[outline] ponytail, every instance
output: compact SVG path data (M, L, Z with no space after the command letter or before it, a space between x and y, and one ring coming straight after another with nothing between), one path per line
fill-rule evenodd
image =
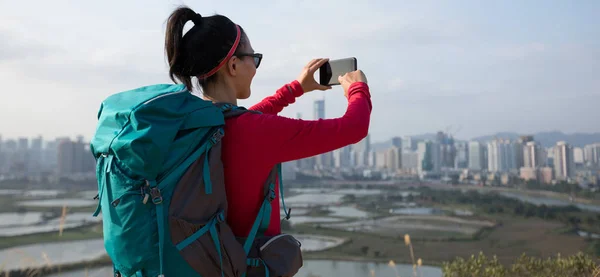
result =
M180 7L173 12L168 19L165 42L165 49L169 65L170 66L169 75L173 82L177 82L176 78L180 80L189 90L192 90L192 85L191 76L187 76L183 74L184 68L182 68L183 63L182 58L183 30L186 23L191 20L197 15L194 11L187 7Z

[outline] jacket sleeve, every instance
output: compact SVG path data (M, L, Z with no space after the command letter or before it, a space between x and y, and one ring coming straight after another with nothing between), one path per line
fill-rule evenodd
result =
M241 123L246 129L246 133L252 134L256 141L252 144L257 146L256 150L261 159L266 159L271 164L275 164L308 157L328 152L358 142L367 136L370 122L370 115L372 107L368 85L364 83L354 83L349 89L347 110L343 116L335 119L322 119L309 121L265 114L254 114L240 117Z
M260 102L248 109L258 111L264 114L270 114L275 115L282 111L286 107L290 104L294 103L296 98L304 94L304 92L299 82L298 81L294 81L285 85L276 91L277 92L273 95L265 98Z

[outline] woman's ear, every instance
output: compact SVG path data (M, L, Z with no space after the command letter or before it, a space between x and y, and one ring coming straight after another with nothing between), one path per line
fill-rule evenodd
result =
M238 64L240 61L240 59L238 57L234 56L232 56L227 63L227 71L230 76L237 76L237 70Z

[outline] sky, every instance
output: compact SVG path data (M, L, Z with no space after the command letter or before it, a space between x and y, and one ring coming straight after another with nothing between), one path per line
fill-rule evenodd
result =
M151 84L170 82L163 49L166 20L172 10L183 3L202 15L223 14L244 27L255 50L265 55L252 84L252 96L238 104L249 107L296 78L305 64L313 58L357 58L359 67L367 76L371 90L373 106L370 129L372 140L381 141L394 136L414 135L449 129L458 138L468 138L504 131L527 133L556 130L567 132L600 132L600 27L600 1L589 0L571 1L432 1L366 0L226 1L176 1L154 0L116 1L18 1L0 0L0 134L5 138L42 135L47 138L82 135L89 139L94 133L100 102L111 94ZM312 119L312 102L317 99L326 99L326 117L342 117L347 103L339 86L329 91L307 93L279 115L293 117L300 113L304 119Z

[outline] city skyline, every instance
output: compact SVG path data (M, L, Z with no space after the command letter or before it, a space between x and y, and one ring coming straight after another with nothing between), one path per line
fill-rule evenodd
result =
M487 141L495 137L499 139L512 139L502 134L509 134L519 136L534 136L535 134L546 133L556 133L563 134L568 136L572 135L597 136L600 142L600 132L579 132L569 133L557 130L552 131L525 132L521 133L512 131L501 131L485 134L483 134L468 138L452 136L455 140L467 142L472 141ZM43 134L35 134L30 136L26 135L6 136L5 133L0 132L0 141L13 140L18 140L21 138L26 138L31 139L41 137L47 142L50 141L59 140L64 138L75 139L81 137L86 141L90 141L93 134L87 136L81 133L76 132L72 135L65 134L54 136L46 136ZM442 130L432 131L419 134L404 135L396 134L386 138L373 139L373 134L369 133L371 144L378 144L392 141L395 137L408 138L431 137L430 139L434 138L436 133ZM301 114L297 114L295 118L301 118ZM480 138L490 137L490 139L482 139ZM563 138L556 141L564 140Z
M255 50L265 55L252 86L252 97L239 103L247 107L272 93L281 86L295 79L305 64L315 57L343 58L354 56L368 77L373 103L371 134L373 141L382 141L398 133L415 135L452 126L463 125L456 137L466 139L505 130L521 133L562 129L566 133L599 131L596 121L600 114L595 104L600 102L600 81L594 72L600 72L599 30L597 13L600 5L598 1L511 1L494 3L430 1L343 2L336 0L323 3L311 0L291 2L226 2L186 3L205 16L216 12L226 15L245 28ZM72 3L59 0L50 2L1 2L0 8L0 58L4 95L10 101L0 101L0 131L7 137L43 135L48 137L84 135L88 139L93 134L101 101L111 94L154 83L169 82L163 49L165 21L171 11L184 1L176 0L160 2L132 1L125 3L114 1ZM329 91L307 93L283 111L282 115L292 117L299 113L311 115L313 100L327 97L328 118L342 116L347 102L339 86ZM318 32L324 21L336 33ZM316 8L335 12L326 13L314 12Z

